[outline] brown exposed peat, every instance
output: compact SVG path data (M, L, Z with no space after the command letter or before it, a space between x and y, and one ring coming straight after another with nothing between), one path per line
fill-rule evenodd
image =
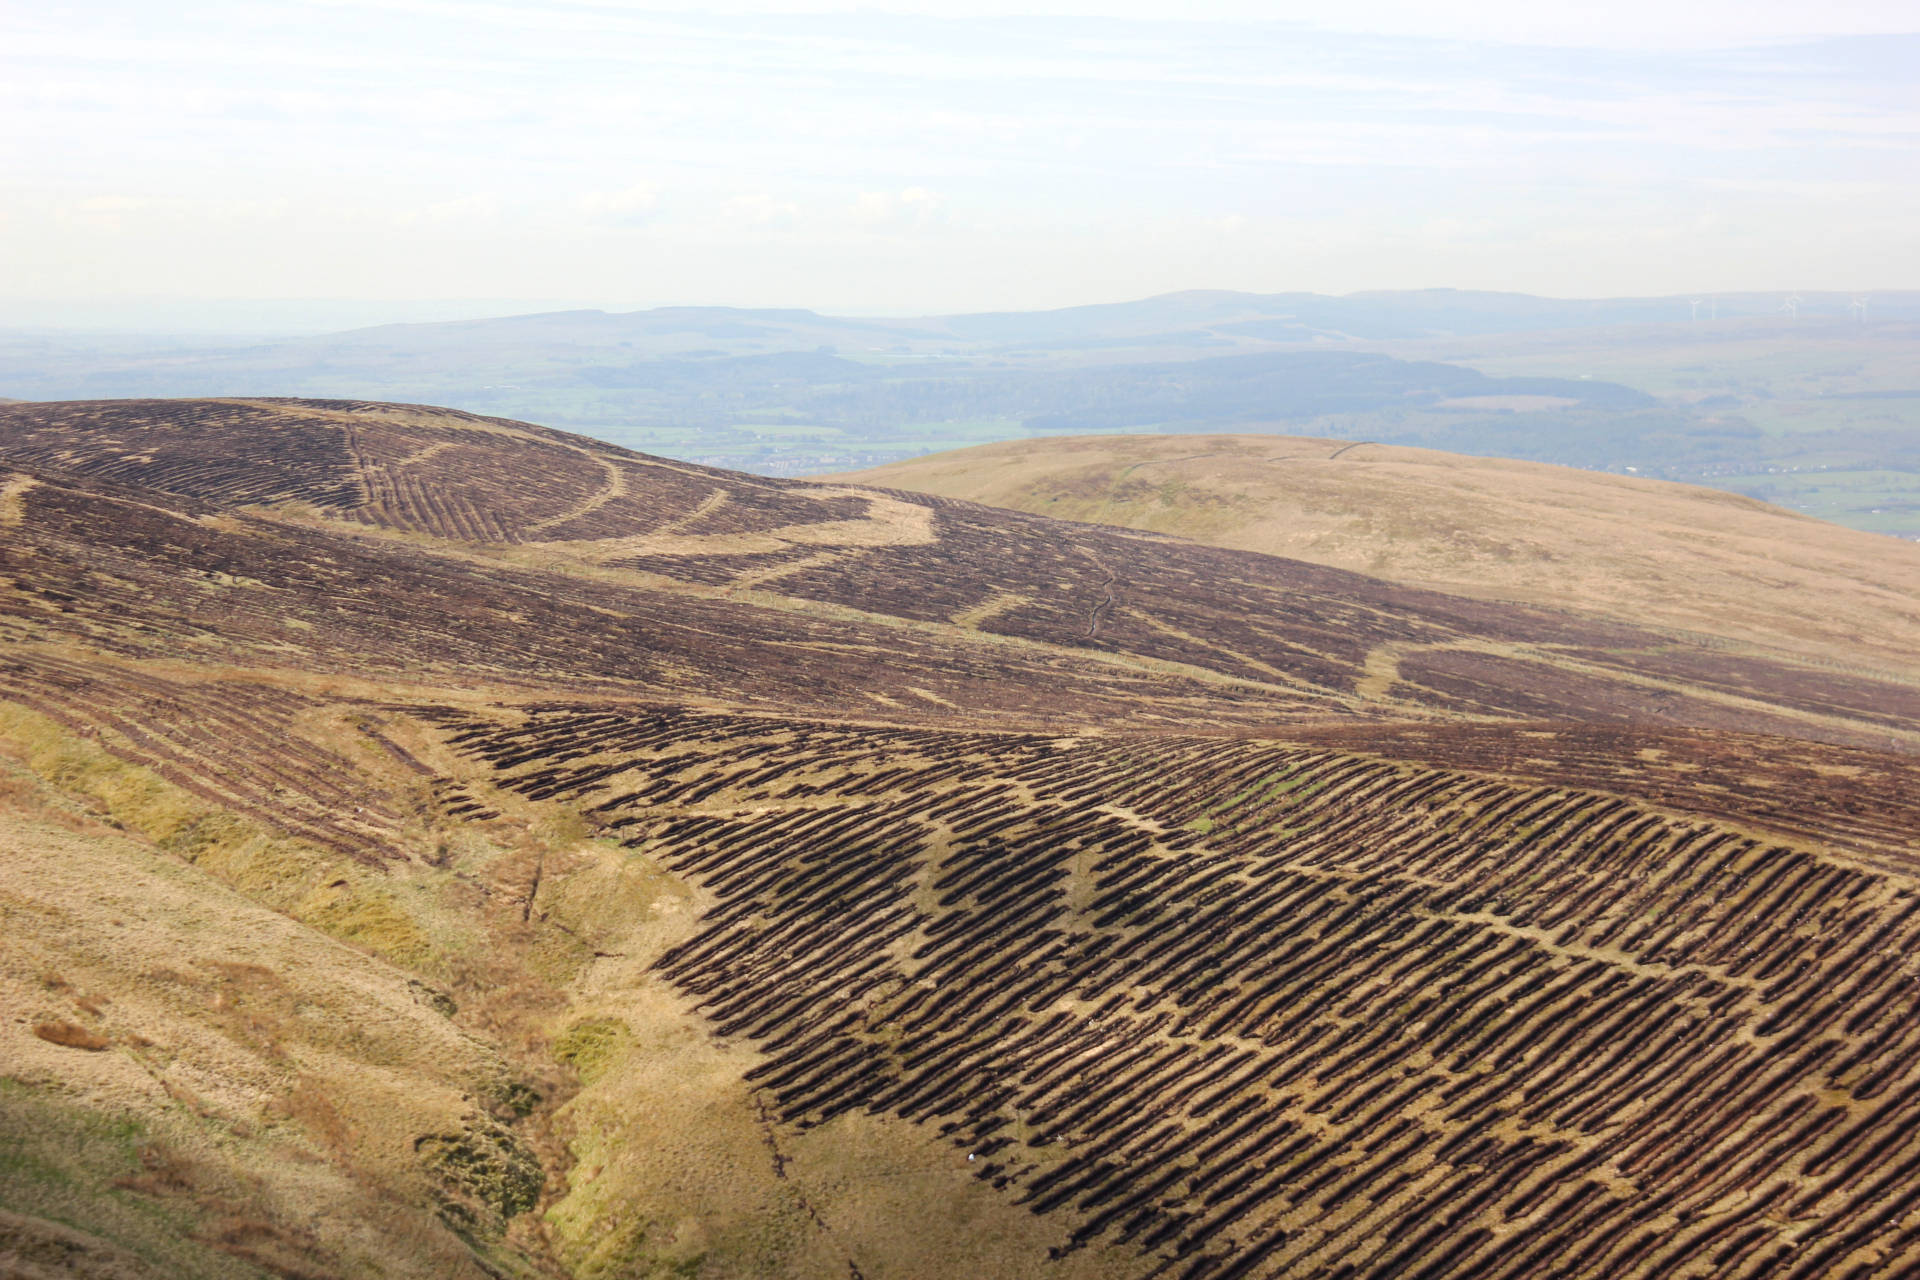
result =
M1400 587L1341 570L911 494L750 477L655 459L555 431L449 411L349 402L104 402L0 406L0 456L20 469L7 497L12 520L34 531L33 558L10 557L12 640L76 641L129 655L224 656L241 665L430 672L431 678L776 702L813 709L1111 725L1547 718L1724 729L1878 747L1916 742L1920 689L1898 678L1705 647L1617 623Z
M1574 613L1423 592L1326 567L901 492L743 477L450 410L336 401L91 402L0 406L0 693L8 752L128 829L282 911L372 950L456 995L471 1041L544 1082L488 1111L403 1135L413 1195L497 1271L584 1277L691 1266L688 1275L941 1274L917 1224L877 1211L834 1169L880 1143L967 1214L1012 1214L965 1246L978 1274L1234 1277L1891 1277L1920 1268L1920 691L1894 676L1783 655L1724 649ZM738 1168L709 1153L666 1167L621 1165L657 1123L619 1090L634 1082L706 1078L747 1136ZM110 1066L150 1051L110 1032L111 1006L46 1006L101 1049L37 1040L8 1054L83 1053ZM375 1274L332 1243L316 1274ZM692 1171L720 1161L724 1190L697 1199ZM528 1152L549 1180L533 1205Z
M1895 872L1602 794L1272 742L1182 737L1099 739L838 728L807 722L552 709L508 727L452 713L433 717L518 793L583 804L631 847L712 888L720 904L657 968L727 1035L753 1038L767 1058L751 1075L781 1120L804 1129L859 1107L923 1123L972 1153L986 1179L1038 1212L1078 1210L1072 1247L1111 1236L1177 1265L1179 1275L1537 1276L1826 1275L1842 1260L1888 1276L1920 1259L1915 991L1920 900L1910 858Z

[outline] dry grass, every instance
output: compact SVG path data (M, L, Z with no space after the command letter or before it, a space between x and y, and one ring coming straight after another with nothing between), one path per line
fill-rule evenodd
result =
M1638 623L1649 622L1871 666L1920 673L1911 638L1920 632L1920 548L1899 540L1850 530L1726 492L1667 482L1405 447L1262 434L1050 438L976 446L828 479L916 491L1064 518L1180 535L1217 546L1275 554L1449 591L1583 610Z
M467 1245L436 1223L432 1176L410 1144L414 1134L459 1134L476 1123L470 1099L513 1075L505 1063L424 1002L393 967L243 898L201 869L127 836L85 837L52 825L0 817L0 998L27 1016L25 1024L0 1023L0 1057L13 1081L0 1087L0 1209L87 1223L111 1242L169 1261L162 1273L182 1280L270 1273L361 1280L398 1273L482 1277Z
M205 869L233 887L337 937L406 964L421 964L431 951L421 926L395 901L389 888L344 859L281 836L259 823L201 800L146 769L116 757L97 740L83 737L43 715L14 703L0 701L0 747L53 787L91 808L101 820L90 820L55 803L29 803L39 792L30 778L6 779L0 801L36 815L69 813L61 824L81 834L100 834L111 828L139 835Z
M331 1099L326 1082L313 1074L301 1073L279 1106L288 1118L298 1125L322 1148L341 1158L349 1156L356 1146L356 1135L352 1125L340 1112Z

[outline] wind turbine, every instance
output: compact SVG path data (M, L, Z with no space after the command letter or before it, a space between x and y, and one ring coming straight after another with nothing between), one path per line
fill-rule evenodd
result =
M1698 308L1703 304L1705 300L1689 300L1692 311L1692 321L1697 323L1698 317Z
M1796 291L1789 293L1779 309L1785 313L1789 319L1797 318L1797 307L1801 300Z
M1863 323L1866 319L1869 296L1865 295L1854 295L1849 310L1856 315Z

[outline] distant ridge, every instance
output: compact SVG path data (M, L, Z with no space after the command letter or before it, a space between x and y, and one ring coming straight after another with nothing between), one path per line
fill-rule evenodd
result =
M584 309L475 320L387 325L332 334L319 341L365 337L403 345L432 344L489 332L517 342L537 334L647 337L684 333L736 337L751 332L796 342L833 332L945 341L967 350L1072 348L1075 344L1131 340L1150 346L1239 338L1284 341L1323 339L1391 340L1452 335L1493 334L1693 321L1698 311L1687 296L1604 299L1556 299L1524 294L1447 289L1364 292L1341 296L1300 293L1261 294L1224 290L1187 290L1134 301L1043 310L853 319L799 309L676 306L624 313ZM1720 320L1779 316L1783 293L1720 294L1713 302ZM1799 295L1798 314L1809 320L1848 316L1855 294L1810 292ZM1920 319L1920 290L1872 295L1875 319Z

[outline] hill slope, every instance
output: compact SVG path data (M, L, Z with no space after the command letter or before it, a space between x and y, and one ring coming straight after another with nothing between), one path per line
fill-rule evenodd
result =
M1920 633L1920 547L1822 522L1725 492L1653 480L1396 446L1283 436L1185 435L1052 438L981 446L835 477L830 482L875 484L1066 518L1183 536L1206 544L1282 555L1443 591L1563 608L1672 627L1842 662L1920 673L1912 639Z
M1901 1276L1920 1261L1920 1055L1910 1009L1920 901L1920 772L1911 686L1780 657L1716 650L1624 623L1423 591L1320 565L881 489L775 481L658 460L533 426L417 407L345 402L90 402L0 407L0 745L13 761L3 977L26 1020L0 1023L0 1238L17 1252L141 1276L1185 1277L1460 1276Z

